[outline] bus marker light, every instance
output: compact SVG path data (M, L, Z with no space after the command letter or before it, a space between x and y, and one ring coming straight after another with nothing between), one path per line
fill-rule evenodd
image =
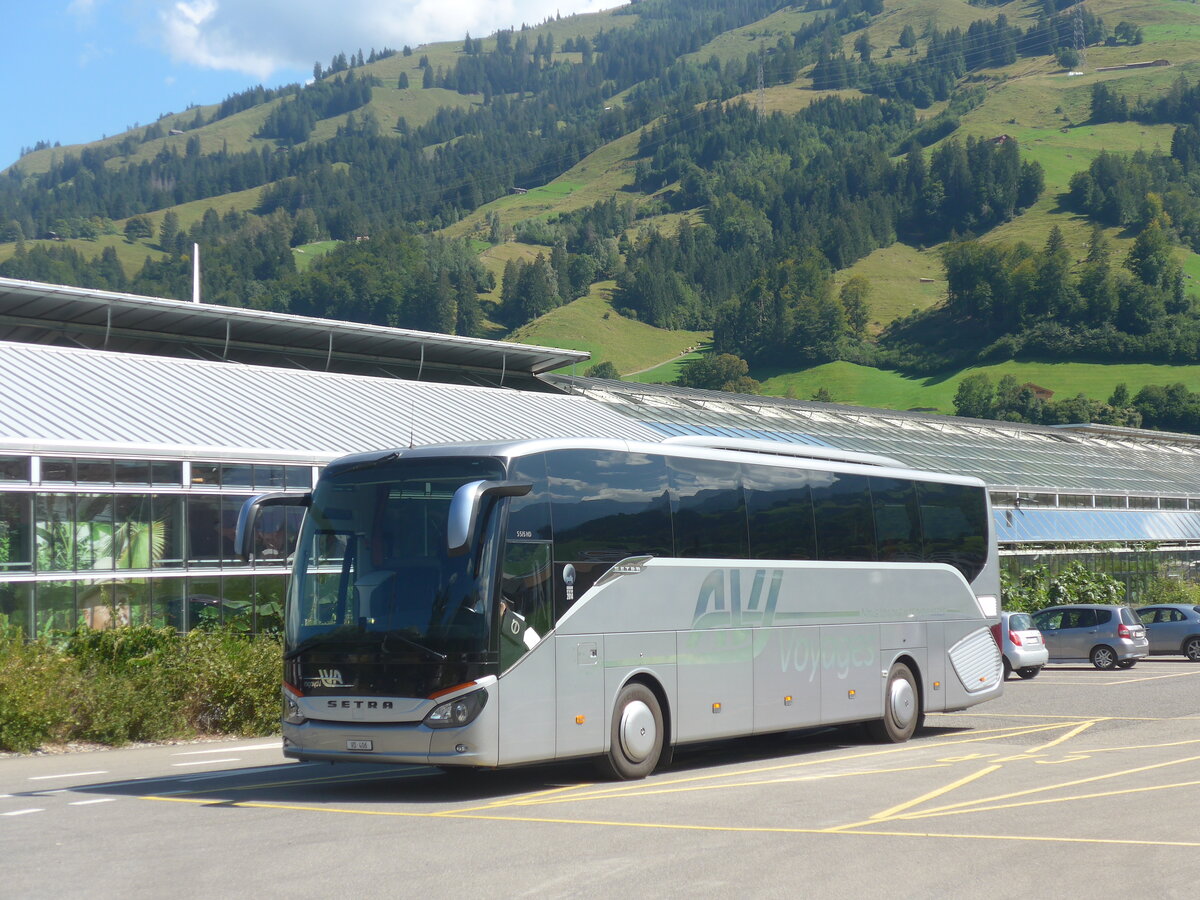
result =
M933 684L933 689L936 690L940 690L941 685L940 681L934 681Z
M455 685L432 693L428 698L432 700L473 686L477 683L473 681Z
M848 699L854 699L856 695L856 691L852 689L848 691Z
M785 706L789 706L792 705L793 700L792 696L785 696L784 701Z
M712 704L712 710L713 714L719 714L721 711L721 702L716 702Z
M586 719L585 715L576 715L575 720L576 724L581 725L585 723Z

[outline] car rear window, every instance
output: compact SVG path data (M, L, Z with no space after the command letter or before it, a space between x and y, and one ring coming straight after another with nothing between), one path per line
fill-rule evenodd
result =
M1130 608L1126 607L1122 607L1120 610L1120 618L1122 623L1128 625L1134 625L1141 624L1140 620Z
M1030 615L1023 613L1015 613L1010 615L1008 622L1010 631L1020 631L1033 629L1032 621Z

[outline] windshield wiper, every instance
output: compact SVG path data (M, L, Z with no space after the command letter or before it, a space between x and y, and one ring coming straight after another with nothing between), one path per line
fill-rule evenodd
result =
M392 631L384 633L381 649L383 652L387 652L387 644L390 639L395 638L412 648L416 649L442 661L448 658L447 654L434 650L408 638L397 632Z
M353 642L344 637L334 638L319 636L314 636L303 641L290 651L285 652L283 659L288 660L293 659L302 653L322 646L331 647L343 647Z

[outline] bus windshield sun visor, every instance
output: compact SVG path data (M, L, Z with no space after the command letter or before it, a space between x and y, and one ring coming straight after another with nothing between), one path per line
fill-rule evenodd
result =
M483 499L491 497L524 496L532 490L532 484L525 482L480 480L467 483L457 489L451 501L447 525L447 546L449 554L453 556L467 552L474 531L479 508Z

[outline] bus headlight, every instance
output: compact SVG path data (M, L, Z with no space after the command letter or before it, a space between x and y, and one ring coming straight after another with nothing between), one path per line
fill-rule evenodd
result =
M438 705L425 717L424 724L431 728L439 728L460 727L468 724L475 720L486 704L487 698L487 690L478 690Z
M282 721L287 724L299 725L304 724L307 720L303 714L294 696L285 688L282 692L283 705L282 714Z

